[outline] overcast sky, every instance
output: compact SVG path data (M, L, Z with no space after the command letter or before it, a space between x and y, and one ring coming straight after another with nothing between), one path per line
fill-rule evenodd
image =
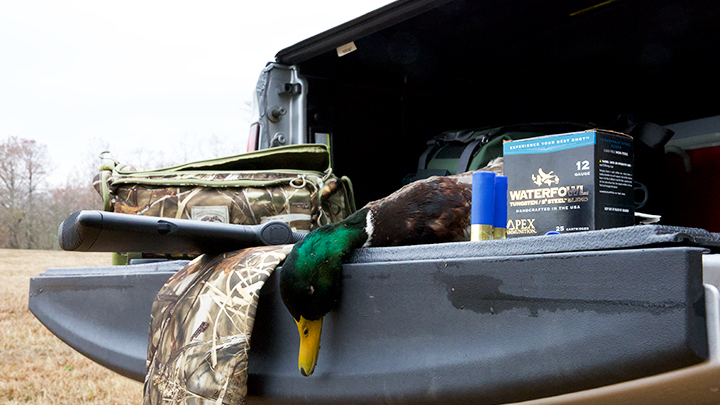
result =
M216 136L232 152L244 150L251 115L249 104L260 70L281 49L391 2L387 0L346 1L342 0L184 1L69 1L0 1L0 141L12 136L35 140L47 145L58 174L53 178L58 180L89 156L89 151L106 142L118 160L130 164L139 147L150 153L168 152L177 141Z

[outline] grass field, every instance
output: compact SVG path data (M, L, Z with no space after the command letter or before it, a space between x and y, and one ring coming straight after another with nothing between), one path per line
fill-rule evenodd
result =
M50 267L71 267L105 265L110 265L110 253L83 253L55 251L9 250L0 249L0 344L0 404L131 404L138 405L142 403L142 384L119 375L100 366L73 350L48 331L28 310L29 279Z

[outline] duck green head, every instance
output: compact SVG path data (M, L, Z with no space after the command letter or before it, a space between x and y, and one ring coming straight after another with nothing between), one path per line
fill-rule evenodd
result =
M300 242L295 245L283 264L280 276L280 291L283 302L296 322L300 336L299 370L302 375L309 376L313 373L318 359L323 316L335 307L341 295L342 269L343 262L368 239L365 230L365 211L361 210L341 222L324 226L310 233Z

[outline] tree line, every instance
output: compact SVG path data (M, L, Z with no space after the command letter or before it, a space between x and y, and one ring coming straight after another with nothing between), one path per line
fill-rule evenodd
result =
M72 213L78 210L89 209L102 209L102 199L93 186L93 179L101 162L98 157L100 152L107 149L107 143L99 140L94 140L89 143L97 150L92 151L88 150L81 166L71 173L63 184L50 184L48 178L53 166L47 146L32 140L15 137L8 137L0 143L0 248L59 250L57 231L60 223ZM232 154L240 152L238 146L228 147L214 135L209 137L193 138L184 137L171 151L152 153L139 149L133 155L133 166L164 167L200 159L206 159L221 153ZM203 147L210 144L211 148Z
M32 140L10 137L0 143L0 247L5 248L40 249L58 249L57 230L60 223L71 213L78 209L97 209L101 204L99 196L92 188L92 179L80 183L70 178L65 184L52 187L48 185L47 178L52 167L47 146Z

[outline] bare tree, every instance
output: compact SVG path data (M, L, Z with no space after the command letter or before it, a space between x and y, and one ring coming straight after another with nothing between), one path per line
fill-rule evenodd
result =
M13 248L19 248L22 242L21 231L23 218L24 214L22 210L23 203L22 182L22 169L19 157L21 155L19 138L12 137L0 144L0 219L2 222L2 229L7 246Z
M50 164L47 152L47 147L32 140L10 137L0 144L0 197L2 201L0 205L0 218L2 222L2 228L8 246L14 248L38 248L37 239L38 234L35 229L41 221L43 210L38 207L37 200L44 187L47 173L46 169Z
M26 214L25 218L26 224L25 229L26 249L39 248L37 240L41 231L37 233L35 231L45 211L37 205L37 199L38 195L45 183L47 175L47 168L50 164L46 145L39 144L34 140L20 139L20 155L23 171L23 176L25 184L26 204L25 208Z

